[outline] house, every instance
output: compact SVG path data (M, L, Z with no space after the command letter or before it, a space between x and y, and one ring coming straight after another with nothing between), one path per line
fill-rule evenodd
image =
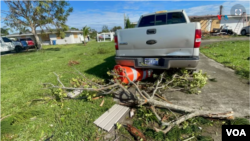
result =
M53 44L53 40L56 40L56 44L69 44L82 43L84 41L83 38L82 31L73 30L69 30L65 32L66 34L64 38L58 37L56 33L54 32L44 31L43 35L41 31L42 30L38 31L37 32L39 39L43 46L44 45L51 45ZM19 34L21 33L17 33L15 34L11 34L6 36L6 37L13 38L17 38L18 40L24 38L31 38L34 42L35 40L35 38L33 34L31 33L27 33ZM87 38L86 39L87 41Z
M226 28L233 31L234 32L238 34L240 34L242 28L249 25L249 23L250 15L240 16L242 15L221 15L221 19L219 20L217 15L205 15L201 16L189 16L190 22L200 22L201 26L201 30L204 32L213 32L215 28L216 29L220 29L222 25L224 29ZM132 24L136 26L137 24L137 22L132 22ZM124 25L125 27L125 22ZM226 17L228 18L225 18Z
M222 27L225 29L231 30L237 34L240 34L242 28L249 25L249 21L250 15L240 16L242 15L221 15L221 19L219 19L218 15L206 15L204 16L189 16L190 21L193 22L200 22L201 26L201 30L204 32L212 32L215 30L213 29L218 29Z
M103 42L108 41L113 41L115 33L113 32L110 32L106 33L97 33L96 39L98 42L105 41Z

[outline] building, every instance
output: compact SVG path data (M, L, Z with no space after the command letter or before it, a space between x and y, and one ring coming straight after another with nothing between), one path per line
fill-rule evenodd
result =
M204 15L202 16L189 16L190 22L200 22L201 26L201 30L204 32L213 32L215 28L216 30L220 29L222 26L224 30L225 29L231 30L236 33L239 34L240 34L242 28L246 26L250 25L249 21L250 17L250 15L236 15L238 16L232 15L221 15L221 19L219 20L217 15ZM132 24L136 26L137 24L137 22L131 22ZM227 18L224 17L226 16ZM124 25L125 27L125 22Z
M114 32L110 32L106 33L97 33L97 37L96 38L97 42L113 41L114 37L115 32L114 34Z
M203 16L189 16L190 21L193 22L200 22L201 26L201 30L204 32L213 32L215 28L216 29L220 29L221 27L224 29L232 30L234 33L239 34L240 34L242 28L249 25L249 21L250 15L240 16L241 15L234 16L236 15L221 15L221 19L219 20L217 15L207 15Z
M58 37L56 33L47 31L43 31L46 33L41 34L41 31L37 31L38 36L40 41L42 44L43 45L51 45L53 44L53 40L56 40L56 44L69 44L82 43L84 41L83 38L82 31L73 30L69 30L65 32L66 34L64 38ZM19 39L26 38L31 38L34 42L35 40L35 38L33 34L31 33L27 33L21 34L18 33L14 34L6 35L6 37ZM88 40L87 37L86 40Z

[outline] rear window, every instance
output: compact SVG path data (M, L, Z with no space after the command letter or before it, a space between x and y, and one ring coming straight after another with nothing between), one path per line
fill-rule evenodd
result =
M32 39L31 38L27 38L27 41L32 41Z
M185 23L186 23L185 17L184 16L182 12L176 12L172 13L158 14L154 15L146 16L142 18L138 27L142 27L158 25L172 24Z
M154 20L155 16L156 15L149 15L151 16L146 16L142 18L140 22L139 27L152 26L155 24L155 18Z
M167 19L166 14L162 14L164 15L156 15L155 25L162 25L166 24L166 17Z
M171 24L184 23L186 22L185 18L183 14L184 13L178 12L174 13L168 13L167 16L167 24Z
M26 39L20 39L20 41L26 41Z

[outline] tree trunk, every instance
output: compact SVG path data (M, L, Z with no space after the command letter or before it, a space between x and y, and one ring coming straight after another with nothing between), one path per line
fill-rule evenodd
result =
M85 36L84 38L83 36L84 40L84 45L86 46Z
M37 50L40 49L38 50L42 49L42 45L41 44L37 33L35 29L36 28L30 28L32 29L32 33L34 36L36 41L34 42L36 42L36 46Z

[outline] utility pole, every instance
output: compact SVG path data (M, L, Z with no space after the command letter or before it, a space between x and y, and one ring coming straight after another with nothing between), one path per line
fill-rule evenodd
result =
M219 14L222 15L222 11L223 7L224 6L220 5L220 10Z
M124 12L124 30L126 26L126 16Z

